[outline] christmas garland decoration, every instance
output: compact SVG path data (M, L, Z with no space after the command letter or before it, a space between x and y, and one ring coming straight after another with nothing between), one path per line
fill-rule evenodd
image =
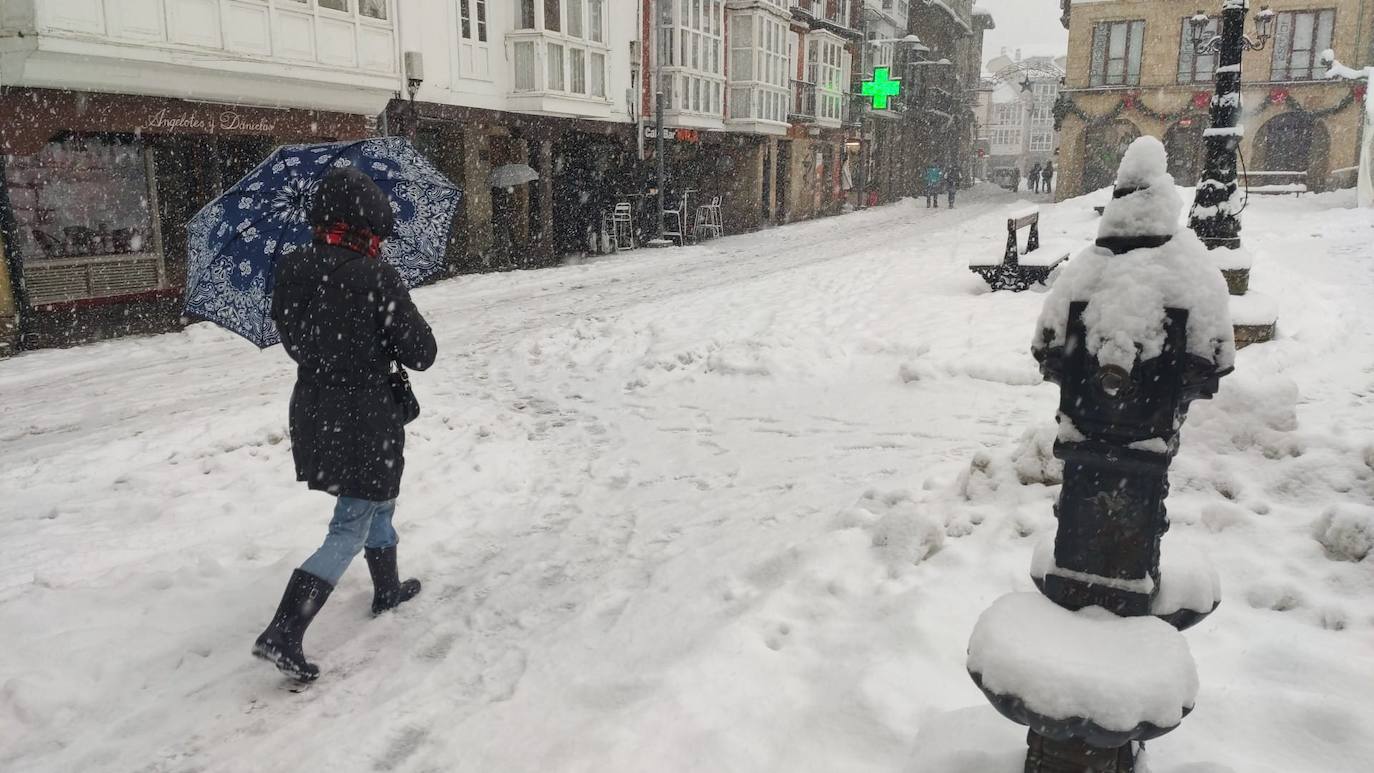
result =
M1070 116L1076 117L1090 127L1096 127L1115 121L1128 109L1166 124L1171 124L1188 117L1207 117L1213 93L1203 91L1195 92L1188 106L1176 113L1162 113L1151 108L1143 102L1138 91L1128 92L1107 112L1101 115L1092 115L1083 110L1068 93L1061 92L1053 107L1054 125L1055 131L1061 131L1064 120ZM1259 106L1261 111L1280 104L1286 107L1289 111L1303 113L1315 119L1324 118L1342 112L1364 96L1367 85L1359 84L1353 88L1334 106L1312 110L1305 108L1286 87L1273 87Z

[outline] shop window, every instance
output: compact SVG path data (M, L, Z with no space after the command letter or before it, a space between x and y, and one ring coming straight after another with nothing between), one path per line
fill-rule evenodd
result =
M163 287L164 269L155 206L153 159L142 144L105 139L75 137L47 145L34 155L10 157L6 167L6 179L31 303L38 304L129 294Z

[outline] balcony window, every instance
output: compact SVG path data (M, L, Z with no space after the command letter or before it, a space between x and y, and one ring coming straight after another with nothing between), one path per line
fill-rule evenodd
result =
M1295 80L1313 80L1323 78L1326 70L1320 62L1320 52L1332 48L1335 14L1335 9L1279 13L1275 25L1273 58L1271 80L1280 81Z
M1139 85L1141 68L1145 22L1141 20L1102 22L1094 25L1090 84L1095 87L1106 86Z
M515 92L525 92L534 91L538 88L536 47L538 44L532 41L521 41L513 44L514 84Z
M720 116L724 76L724 0L665 0L659 4L657 57L663 69L663 82L659 85L665 95L665 109L711 116Z
M731 120L785 123L793 100L790 90L788 41L790 24L783 18L768 12L751 11L731 14L730 27L731 55L730 86Z
M542 20L543 28L524 28L511 33L510 42L514 72L513 91L517 93L544 92L604 100L607 96L607 62L605 0L516 0L520 14L519 22L522 26Z
M817 106L816 117L823 122L837 123L842 121L848 76L848 62L842 42L830 37L813 34L808 40L807 55L807 80L815 84L817 91Z
M1216 54L1198 54L1195 48L1191 23L1191 17L1184 17L1181 24L1181 31L1177 80L1179 84L1205 83L1213 81L1218 63ZM1213 17L1208 20L1202 40L1209 40L1220 32L1219 18Z

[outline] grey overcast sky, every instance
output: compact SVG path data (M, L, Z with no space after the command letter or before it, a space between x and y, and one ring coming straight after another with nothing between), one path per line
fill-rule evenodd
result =
M1004 46L1012 54L1019 46L1024 56L1039 55L1061 55L1067 52L1067 32L1060 23L1060 3L1056 0L976 0L977 4L993 13L997 28L986 33L984 49L984 62L998 55Z

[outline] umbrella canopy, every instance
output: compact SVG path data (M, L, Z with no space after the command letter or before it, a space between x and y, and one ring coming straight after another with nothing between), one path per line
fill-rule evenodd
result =
M283 146L188 221L188 275L186 314L216 323L264 348L280 341L270 314L276 260L310 245L314 237L308 218L315 190L331 168L351 166L367 174L388 195L395 217L395 231L382 245L382 258L396 268L409 287L417 284L442 269L451 224L461 193L402 137L383 137L349 142Z
M490 188L507 188L519 186L540 179L539 174L531 167L525 164L508 164L493 169L489 176Z

